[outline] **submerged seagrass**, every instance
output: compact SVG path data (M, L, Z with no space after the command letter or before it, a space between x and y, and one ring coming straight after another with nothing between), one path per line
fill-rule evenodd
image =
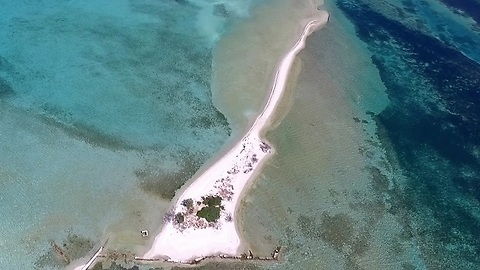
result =
M147 242L139 232L145 229L153 231L158 226L175 191L226 142L231 131L226 119L212 104L210 88L212 49L222 34L238 21L248 17L249 11L262 1L227 1L223 4L206 1L81 1L47 0L42 2L20 1L1 1L0 32L0 142L0 210L2 214L0 229L5 232L0 249L0 265L13 269L55 269L81 256L88 256L94 249L80 248L62 253L61 246L50 243L64 243L69 235L76 235L97 246L109 237L109 248L133 250Z

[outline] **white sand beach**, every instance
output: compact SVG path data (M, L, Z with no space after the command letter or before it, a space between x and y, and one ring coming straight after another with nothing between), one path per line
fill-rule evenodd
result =
M307 36L320 27L326 24L329 16L327 12L321 11L317 17L304 22L303 30L293 47L285 54L278 67L272 85L270 95L264 109L247 133L243 137L233 148L188 186L178 198L172 210L166 215L164 227L156 237L151 248L142 258L147 259L160 258L175 262L187 263L210 256L221 255L238 255L241 240L236 229L236 211L242 192L250 181L260 170L262 164L274 150L261 136L262 130L268 126L271 117L285 89L289 72L295 57L304 47ZM208 200L220 200L221 204L217 206L220 214L218 219L211 222L197 216L201 210L209 205Z

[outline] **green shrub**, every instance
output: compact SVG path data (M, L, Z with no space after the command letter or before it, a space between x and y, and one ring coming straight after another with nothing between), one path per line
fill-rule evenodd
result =
M203 218L204 218L209 222L216 222L220 217L220 212L221 208L218 206L206 206L201 209L201 210L197 212L197 216Z
M175 219L174 219L176 223L180 223L179 224L184 222L185 218L183 214L182 213L178 213L176 214L175 215Z
M217 196L208 196L206 197L202 197L203 201L203 205L204 204L208 206L221 206L222 198L223 197Z
M192 209L193 207L193 199L189 198L190 199L186 199L182 201L181 205L185 206L188 210Z

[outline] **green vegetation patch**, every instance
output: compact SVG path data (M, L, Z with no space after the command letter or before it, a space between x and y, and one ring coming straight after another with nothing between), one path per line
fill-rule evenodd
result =
M209 196L205 197L202 197L204 206L201 210L197 212L197 216L203 218L204 218L209 222L216 222L220 217L220 211L224 208L221 206L222 198L219 196Z
M200 211L197 212L197 216L203 218L204 218L209 222L215 222L220 218L220 214L221 208L218 206L205 206L207 207L203 207Z
M203 205L204 204L210 207L217 206L221 206L222 198L223 197L217 196L208 196L206 197L202 197L203 201Z
M174 218L175 222L179 224L184 222L185 220L185 218L183 214L181 213L177 213Z
M190 199L186 199L182 201L181 205L182 205L187 208L188 211L191 212L193 211L194 205L193 199L189 198Z

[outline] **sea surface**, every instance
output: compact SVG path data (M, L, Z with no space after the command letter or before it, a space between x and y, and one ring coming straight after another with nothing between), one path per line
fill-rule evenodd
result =
M140 237L140 229L157 230L176 190L248 126L263 104L275 66L299 25L297 20L308 15L311 1L289 0L210 0L0 1L0 201L0 269L63 269L68 262L53 252L53 243L64 249L69 261L89 255L108 238L108 248L124 252L140 252L152 240ZM330 21L324 28L311 35L295 63L288 88L267 138L277 149L241 203L239 228L253 254L267 257L276 246L282 246L281 260L274 263L208 263L196 269L480 269L480 62L480 2L476 0L453 1L447 0L327 0L320 8L330 12ZM109 269L128 269L137 266L112 264Z
M164 214L177 189L195 173L203 163L214 155L228 139L232 130L225 117L213 106L211 88L213 47L233 25L249 17L249 12L263 1L200 1L134 0L78 1L55 0L33 1L28 0L6 1L0 2L0 189L0 269L62 269L72 261L90 254L108 239L108 248L136 253L138 247L146 247L149 240L141 237L140 230L147 229L153 233L159 228ZM60 247L66 255L62 257L53 252L55 246Z

